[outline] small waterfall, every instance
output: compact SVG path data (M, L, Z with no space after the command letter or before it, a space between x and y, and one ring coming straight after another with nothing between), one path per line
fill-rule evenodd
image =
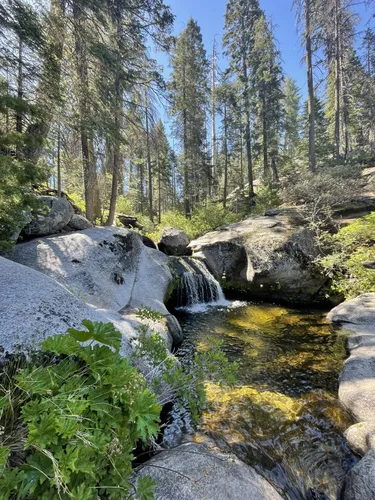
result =
M219 283L211 274L203 262L198 259L186 258L182 258L180 262L184 268L181 277L181 282L178 295L178 306L190 308L204 304L213 304L218 303L224 304L226 303L223 291Z

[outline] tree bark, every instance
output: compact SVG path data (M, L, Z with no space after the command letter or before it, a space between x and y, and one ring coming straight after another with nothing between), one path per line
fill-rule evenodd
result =
M82 36L82 15L80 6L76 0L73 3L73 15L75 24L74 29L77 73L79 84L79 96L80 128L82 155L86 212L86 216L89 221L93 222L101 216L99 194L94 154L92 133L87 126L86 121L90 114L87 98L87 93L89 88L87 56L86 49Z
M266 109L265 94L263 90L262 101L262 124L263 146L263 158L264 178L266 179L268 175L269 166L268 163L268 139L267 128Z
M23 99L23 46L22 41L19 37L18 48L18 64L17 87L17 96L20 101ZM16 131L21 134L23 130L23 119L22 112L19 107L16 113Z
M54 114L56 106L57 98L60 94L61 64L63 53L65 37L65 32L67 24L65 20L65 16L66 0L51 0L50 9L51 24L48 38L50 42L48 53L44 62L42 74L37 90L36 102L41 103L43 114L41 119L28 125L27 132L42 139L47 137ZM29 154L35 161L39 158L43 149L41 146L37 146L29 150ZM51 75L51 61L54 68Z
M305 0L305 30L306 52L307 77L308 85L308 106L309 128L309 170L314 173L316 169L315 137L315 97L313 79L312 53L311 38L311 0Z
M215 39L213 44L212 63L212 71L211 94L211 102L212 124L212 130L211 134L212 140L212 153L211 174L209 195L215 196L216 170L217 159L216 136L216 97L215 93L216 73L216 44Z
M339 0L335 0L335 152L336 160L339 160L340 156L340 152L341 140L340 136L341 120L341 89L340 78L341 74L340 63L340 36L339 29L340 31L339 20Z
M228 155L227 128L227 107L225 103L224 106L224 180L223 201L223 207L226 208L227 199L228 181Z
M146 90L145 99L145 109L146 131L146 138L147 160L148 182L149 214L150 219L153 223L153 200L152 177L152 169L150 149L149 116L148 99L147 92Z

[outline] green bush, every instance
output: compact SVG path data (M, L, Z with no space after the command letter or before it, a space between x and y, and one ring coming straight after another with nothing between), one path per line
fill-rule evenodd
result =
M238 214L233 213L226 209L219 203L208 202L208 203L196 206L193 211L191 219L187 219L184 214L178 211L169 211L162 215L160 224L156 226L154 230L147 232L147 236L155 241L159 241L163 228L170 226L179 229L185 232L190 240L191 240L208 231L213 230L221 226L237 222L243 218L243 213Z
M25 429L22 434L26 458L23 464L12 467L12 448L6 445L6 436L2 436L3 445L0 449L0 467L4 470L0 480L0 497L4 499L13 498L22 499L27 498L50 499L55 498L94 499L98 498L123 499L129 494L131 488L129 481L132 470L133 451L138 441L145 443L159 432L160 407L155 396L147 386L145 380L128 361L119 355L121 336L111 324L84 322L86 330L69 329L67 335L59 335L46 339L41 348L57 357L51 364L24 368L15 377L18 398L23 398L23 405L19 410L17 427ZM14 411L14 396L7 391L0 399L1 419ZM140 484L139 498L147 499L152 485L148 479Z
M329 250L328 254L319 260L325 273L332 279L332 287L335 291L343 294L347 298L351 298L362 293L371 292L375 292L375 271L365 268L362 264L363 261L375 260L375 212L369 215L359 219L343 228L335 235L327 236L327 241Z
M279 192L277 188L271 185L265 185L260 187L256 191L255 206L251 210L251 215L261 215L265 210L278 207L282 202L279 196Z
M45 181L49 175L46 166L40 161L35 161L30 152L41 147L42 143L40 138L28 133L7 132L0 125L0 247L0 251L9 249L13 243L14 233L25 225L26 221L25 214L33 209L38 208L39 204L32 190L32 186ZM0 118L4 118L9 112L21 112L28 118L40 116L40 112L37 108L20 99L10 97L7 92L4 83L0 81Z
M144 377L125 359L120 356L121 334L110 324L83 322L85 330L69 329L67 333L46 339L42 345L43 352L38 354L38 360L16 369L16 373L3 372L0 387L0 481L0 498L5 499L77 499L82 500L134 498L133 493L134 488L130 483L134 450L140 442L146 447L160 431L159 422L163 390L166 395L165 403L173 398L190 409L196 421L205 400L204 383L208 376L218 381L234 383L237 365L228 362L219 345L209 353L194 357L187 370L168 351L162 338L145 326L140 326L133 360L147 358L151 371ZM147 477L138 481L137 497L142 500L151 499L154 483ZM150 384L158 390L158 397L149 389Z

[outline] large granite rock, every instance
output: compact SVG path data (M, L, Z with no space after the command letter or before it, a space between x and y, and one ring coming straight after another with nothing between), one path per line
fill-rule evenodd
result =
M189 244L189 240L186 234L181 230L175 228L169 227L165 227L162 232L160 241L158 245L159 250L170 256L181 256L187 254L187 248Z
M23 233L28 236L43 236L53 234L64 228L71 220L74 214L74 210L69 201L64 198L58 198L50 196L40 196L39 199L45 205L47 213L43 214L34 215L30 223L25 226Z
M130 351L129 341L134 334L131 324L123 319L120 314L110 314L105 311L99 311L85 303L82 299L75 295L51 278L33 269L0 257L0 346L3 354L21 351L25 352L30 348L37 348L44 339L55 334L62 334L70 327L79 328L84 319L107 322L112 321L123 334L122 354L127 356Z
M191 443L185 443L176 448L160 453L149 462L145 463L137 476L149 476L156 481L155 498L165 500L197 500L201 499L210 500L278 500L282 498L275 489L252 468L246 465L233 455L224 453L201 444Z
M251 296L255 296L269 300L279 300L295 303L307 303L323 300L324 296L322 289L328 280L320 274L313 262L318 254L311 231L304 227L291 216L281 215L251 217L241 222L224 227L208 233L190 243L194 255L204 258L210 270L221 283L224 289L232 289L243 292Z
M343 495L342 496L343 500L375 500L375 450L372 450L355 466L350 470L346 477Z
M170 315L163 302L172 278L167 264L168 257L158 251L145 247L139 235L133 231L110 227L106 228L98 227L84 230L80 232L36 239L17 245L12 253L8 256L11 260L29 267L52 278L85 302L108 316L120 319L126 317L128 321L139 322L134 314L135 310L147 306L165 315L164 320L153 326L166 340L168 347L171 347L173 342L179 342L181 335L176 327L168 329L168 325L173 325L166 315Z
M350 352L350 356L346 361L340 376L339 397L343 404L349 408L359 422L375 422L375 293L368 293L343 303L333 309L328 315L328 319L333 322L342 324L351 334L348 339L348 345Z
M335 323L341 324L349 335L348 344L350 355L346 361L340 375L339 388L339 398L352 413L359 422L348 429L345 434L351 447L359 454L365 454L364 458L348 473L346 480L343 496L344 500L375 500L375 293L367 293L356 298L345 302L334 308L328 315L328 319Z
M164 298L172 277L167 264L168 258L162 253L144 246L139 235L133 231L121 228L107 227L94 227L80 232L33 240L16 246L9 258L43 273L49 276L83 298L86 302L99 308L116 311L137 308L147 305L153 309L166 314L168 313L164 305Z

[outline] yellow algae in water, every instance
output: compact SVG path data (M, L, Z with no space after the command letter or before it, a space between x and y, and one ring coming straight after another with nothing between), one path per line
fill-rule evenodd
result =
M241 310L241 314L240 316L234 312L229 315L229 322L244 329L259 329L268 332L274 330L275 334L277 334L279 330L277 322L281 317L288 314L288 309L280 307L268 306L261 306L253 305L255 306L248 307L244 310Z
M335 360L323 353L319 353L322 347L318 346L309 352L304 351L294 354L280 355L272 364L278 369L282 365L287 365L292 368L296 368L300 370L307 369L322 372L331 372L340 369ZM269 369L272 370L272 365Z
M212 382L206 382L206 393L209 404L215 407L214 413L224 413L234 411L237 406L257 407L267 413L274 411L281 412L285 420L295 420L301 408L301 404L293 398L277 392L269 391L260 391L251 386L241 386L230 389L222 387Z

